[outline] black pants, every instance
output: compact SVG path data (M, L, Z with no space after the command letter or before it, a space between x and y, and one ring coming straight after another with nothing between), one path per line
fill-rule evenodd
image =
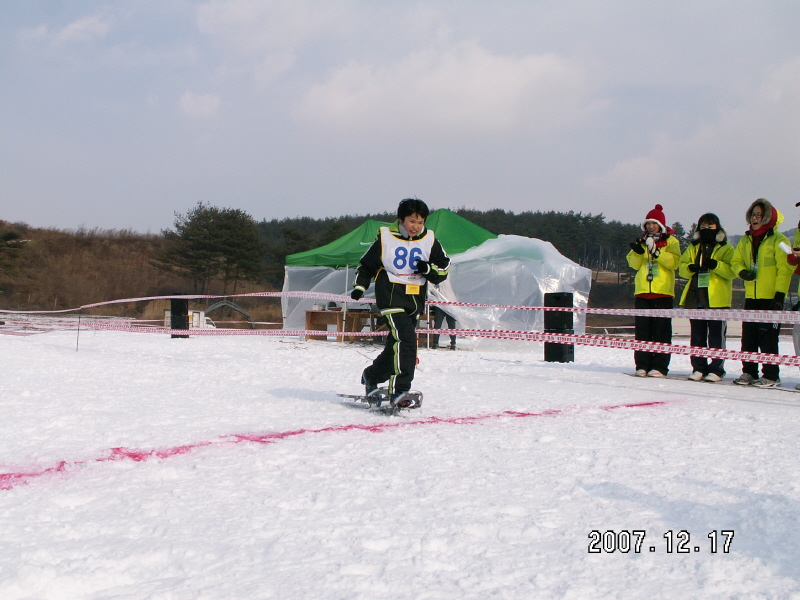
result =
M434 314L434 319L433 323L435 329L440 329L444 321L446 320L449 329L456 329L456 319L438 307L432 307ZM438 346L440 334L433 334L433 344ZM450 342L452 346L455 346L457 338L455 335L450 335Z
M717 320L699 320L691 319L690 323L691 331L691 346L724 349L726 345L726 336L727 322ZM691 363L693 371L701 372L705 375L713 373L721 377L725 375L723 359L715 358L710 360L705 357L691 356Z
M672 322L670 318L636 316L635 321L635 339L641 341L648 341L664 343L672 343ZM667 353L660 353L641 351L634 351L634 358L637 371L641 369L647 371L656 370L666 375L668 372L671 355ZM673 305L673 297L655 298L651 299L635 297L635 309L671 309Z
M741 350L748 352L758 352L778 354L779 350L780 323L763 323L743 322L742 327ZM767 310L772 303L772 299L745 299L744 310ZM763 377L772 380L779 380L779 365L762 364ZM758 363L742 361L742 373L748 373L755 378L759 378L758 369Z
M389 330L384 348L371 365L365 369L364 375L367 380L379 384L388 381L388 393L396 393L410 390L414 376L417 356L417 342L416 329L418 321L418 316L402 312L384 314Z

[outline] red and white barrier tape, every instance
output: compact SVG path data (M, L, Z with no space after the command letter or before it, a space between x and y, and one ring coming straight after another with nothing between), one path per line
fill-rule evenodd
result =
M418 329L417 333L423 335L428 334L451 335L518 341L531 341L573 345L612 348L690 356L698 356L702 357L800 367L800 357L794 356L748 352L711 348L704 348L591 335L542 333L538 332L471 329ZM225 330L205 329L171 329L160 327L150 327L128 326L105 323L91 323L90 327L94 329L143 333L155 333L185 336L208 336L231 335L291 337L330 337L345 338L386 336L388 332L344 332L309 330L273 330L229 329Z
M429 305L495 309L565 312L606 315L696 319L703 320L723 320L772 323L800 324L800 311L761 311L734 309L613 309L562 307L551 307L472 303L464 302L428 300ZM147 301L179 299L188 300L255 297L311 299L353 304L375 303L373 298L363 298L355 302L347 295L305 291L294 292L258 292L225 296L207 295L158 296L122 299L83 305L77 308L51 311L22 311L0 310L4 314L59 314L77 312L90 308L116 304Z
M605 336L469 329L419 329L418 333L453 335L511 340L535 341L575 345L595 346L694 356L793 366L800 366L800 357L692 347L624 339ZM800 323L800 312L703 309L698 310L686 309L649 310L635 309L597 309L566 307L540 307L516 305L497 305L444 301L428 301L433 305L479 308L575 312L594 314L711 320L731 320L770 323ZM131 332L197 336L218 335L261 335L285 337L375 337L387 334L385 332L333 332L312 330L220 329L172 329L161 327L144 327L88 319L81 322L86 328ZM177 299L189 300L240 297L299 298L353 303L348 295L299 291L294 292L262 292L225 296L201 295L160 296L124 299L83 305L78 309L51 311L20 311L0 310L4 314L61 314L106 305L143 301ZM374 303L374 299L362 298L357 303Z

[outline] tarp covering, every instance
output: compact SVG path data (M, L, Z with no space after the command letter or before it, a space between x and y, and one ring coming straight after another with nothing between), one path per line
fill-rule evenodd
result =
M544 294L554 292L572 292L573 306L579 308L587 307L591 284L591 270L583 267L561 255L551 243L521 236L501 235L497 239L489 240L479 246L452 257L449 278L438 286L429 286L429 300L434 299L482 304L524 306L544 306ZM457 319L458 328L505 330L543 331L544 318L542 311L533 311L493 308L448 307L442 307ZM585 332L585 314L579 313L574 316L574 329L577 334Z

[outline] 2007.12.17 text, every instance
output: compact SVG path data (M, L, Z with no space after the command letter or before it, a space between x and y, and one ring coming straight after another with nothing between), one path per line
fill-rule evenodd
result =
M588 553L611 553L618 552L623 553L648 551L652 553L662 550L669 554L674 553L682 553L701 552L701 545L692 545L692 536L687 530L681 530L676 533L671 530L666 531L662 536L655 536L655 539L663 538L664 542L654 543L645 543L648 538L646 530L607 530L603 532L592 530L589 535L590 542L588 546ZM713 530L707 534L708 541L708 548L713 555L719 552L729 553L734 534L734 530Z

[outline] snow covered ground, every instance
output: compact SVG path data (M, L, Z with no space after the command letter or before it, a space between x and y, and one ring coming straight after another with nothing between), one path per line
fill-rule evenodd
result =
M301 599L800 598L800 394L711 384L632 378L632 352L577 347L575 364L543 363L541 351L423 351L415 387L425 392L425 406L407 418L382 416L341 404L336 392L358 392L360 372L378 351L378 347L253 337L199 337L181 340L159 335L82 332L77 353L75 332L56 332L28 337L0 336L0 474L0 599ZM607 550L632 540L630 551L589 553L592 531L599 531ZM688 357L673 358L673 372L689 374ZM800 381L797 369L782 369L785 387ZM726 553L723 530L735 532Z

